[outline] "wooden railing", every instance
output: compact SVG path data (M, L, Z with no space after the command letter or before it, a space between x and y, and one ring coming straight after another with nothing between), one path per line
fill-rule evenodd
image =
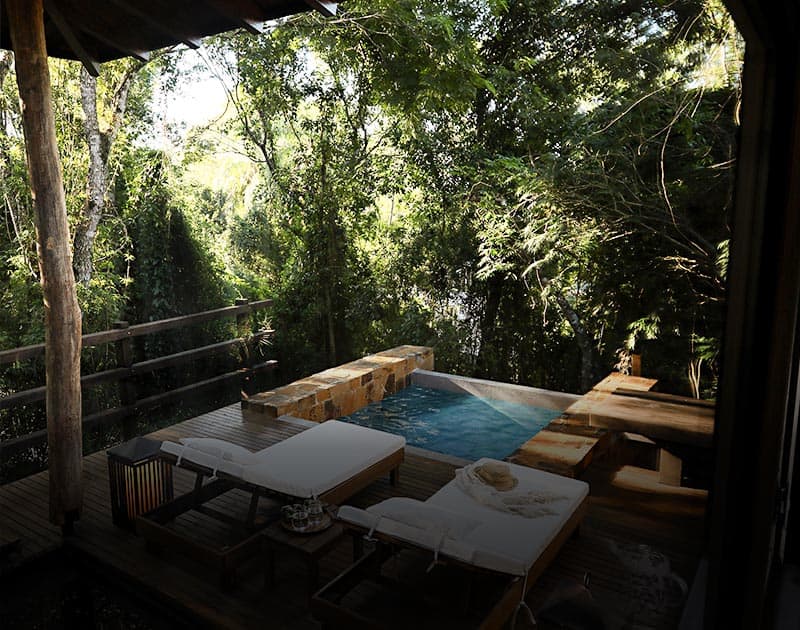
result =
M256 363L254 359L256 346L272 334L273 330L261 330L251 335L250 314L271 307L272 300L255 301L239 300L233 306L167 319L133 325L123 321L116 322L113 329L82 336L82 349L113 343L116 347L116 367L81 376L82 389L115 382L119 384L120 406L96 412L82 418L84 430L114 423L121 423L124 440L133 437L136 413L149 407L181 399L210 388L236 381L242 384L254 374L273 369L278 363L272 360ZM231 317L235 318L238 337L220 342L138 362L134 361L133 338L145 336ZM140 398L138 383L143 375L166 368L179 366L196 360L239 350L241 368L177 388ZM47 429L37 431L0 442L0 457L4 458L46 443ZM0 399L0 411L42 401L46 398L46 387L42 386L13 393ZM0 365L8 364L44 356L44 343L28 346L0 351Z

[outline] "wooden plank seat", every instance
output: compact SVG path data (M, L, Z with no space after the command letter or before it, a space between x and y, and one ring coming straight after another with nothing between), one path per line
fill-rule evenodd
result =
M136 531L147 541L149 550L158 551L164 548L186 554L219 570L224 586L232 582L236 567L259 552L260 546L259 530L271 521L257 522L259 500L267 496L286 502L315 497L327 503L337 504L349 498L382 476L388 474L393 485L397 483L399 466L404 461L405 439L388 433L337 421L327 421L254 453L231 443L209 438L183 438L180 443L162 442L161 457L174 465L195 472L196 480L193 490L137 518ZM172 521L193 510L234 527L242 536L237 542L217 548L196 540L170 526ZM243 490L252 496L245 520L237 520L233 515L205 504L233 489Z
M404 627L403 616L372 601L391 591L411 599L403 607L413 606L411 593L417 592L420 607L433 611L444 609L452 613L450 627L499 628L518 613L528 592L580 524L588 508L588 483L513 464L507 464L519 484L509 492L494 492L489 503L506 499L514 506L512 511L488 505L481 492L472 493L464 475L459 475L424 502L394 497L363 510L347 506L340 508L337 517L352 534L376 542L376 547L315 594L312 600L312 613L325 627L374 628ZM435 605L436 593L431 589L418 587L440 565L463 576L466 589L460 602ZM387 562L388 558L396 558L399 550L410 550L428 557L421 572L397 571L397 561ZM491 600L474 607L470 601L469 587L485 595L492 592ZM497 461L484 458L475 463L475 467ZM423 617L416 626L428 627Z
M582 411L591 426L604 428L615 431L641 434L655 440L702 447L710 447L713 442L715 411L713 406L680 402L632 395L610 395L602 399L583 405ZM567 412L575 413L572 407Z
M606 430L589 427L576 427L560 425L558 421L554 421L517 449L508 459L509 461L567 477L577 478L586 470L598 453L602 454L607 450L611 442L612 434Z

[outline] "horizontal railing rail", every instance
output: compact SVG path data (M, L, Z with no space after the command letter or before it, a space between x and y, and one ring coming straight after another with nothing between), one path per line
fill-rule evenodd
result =
M269 308L272 304L271 300L248 302L241 300L236 305L167 319L129 326L126 322L117 322L114 329L82 336L83 349L113 342L117 347L117 367L81 376L81 384L84 389L114 382L119 383L122 405L83 416L82 423L84 430L122 422L125 440L133 436L132 423L128 422L139 411L177 400L199 392L238 381L242 383L253 376L275 368L278 362L271 360L255 363L253 350L275 332L269 328L244 336L244 329L250 327L250 314ZM195 348L134 363L131 343L134 338L222 319L235 317L237 328L242 336ZM138 379L144 375L230 352L238 352L242 367L235 370L144 397L139 397L136 384ZM0 441L0 456L8 457L45 444L48 430L43 429L31 433ZM46 386L40 386L12 393L0 398L0 410L38 403L46 399ZM38 357L44 354L44 343L0 351L0 365Z
M272 305L272 300L262 300L176 317L133 325L126 328L109 330L82 335L82 348L87 348L117 341L127 338L136 337L235 316L247 315L258 310L266 309ZM0 365L43 356L46 344L42 343L0 351Z
M197 359L220 354L233 349L244 349L249 341L242 338L237 338L132 364L130 367L115 368L81 376L82 387L95 386L137 376L190 362ZM46 387L42 386L7 395L0 400L0 410L41 401L46 398ZM266 338L275 331L267 330L253 335L254 341Z

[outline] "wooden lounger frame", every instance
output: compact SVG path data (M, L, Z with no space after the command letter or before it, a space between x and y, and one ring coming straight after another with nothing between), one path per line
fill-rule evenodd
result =
M378 620L370 619L357 612L345 608L337 602L361 581L380 569L375 564L381 565L391 554L379 554L377 549L370 554L363 556L336 578L317 592L311 599L312 614L326 628L346 628L356 630L377 630L385 627ZM508 575L509 583L502 595L479 625L478 630L495 630L503 627L515 612L519 603L554 559L568 539L577 531L588 510L589 500L588 495L582 501L567 521L529 569L527 579ZM429 550L375 531L371 537L381 545L420 550L425 552ZM469 572L500 575L504 574L439 555L440 562L463 568ZM360 547L360 538L368 532L367 528L341 521L351 533ZM326 596L328 592L338 593L334 602Z
M251 483L217 470L216 478L205 484L204 479L214 477L214 472L209 468L183 459L178 465L178 457L169 453L161 452L160 457L170 463L192 471L196 474L195 486L193 490L143 515L136 516L136 532L146 540L148 549L155 552L164 548L181 553L219 570L223 586L229 586L234 579L236 568L246 560L259 552L261 543L256 518L259 500L263 497L274 497L290 500L298 498ZM196 511L244 530L245 538L235 545L218 549L191 539L168 527L166 523L191 510ZM399 478L399 466L404 460L404 446L317 497L322 501L331 504L338 504L357 493L382 476L388 474L392 485L397 485ZM243 522L203 504L233 489L239 489L252 493L247 519Z

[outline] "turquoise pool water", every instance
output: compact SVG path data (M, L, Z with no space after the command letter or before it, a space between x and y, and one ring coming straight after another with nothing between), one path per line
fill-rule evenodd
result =
M470 395L420 387L413 385L381 401L373 403L341 420L404 436L410 445L473 460L483 457L504 458L557 417L561 412L518 403L480 398Z

